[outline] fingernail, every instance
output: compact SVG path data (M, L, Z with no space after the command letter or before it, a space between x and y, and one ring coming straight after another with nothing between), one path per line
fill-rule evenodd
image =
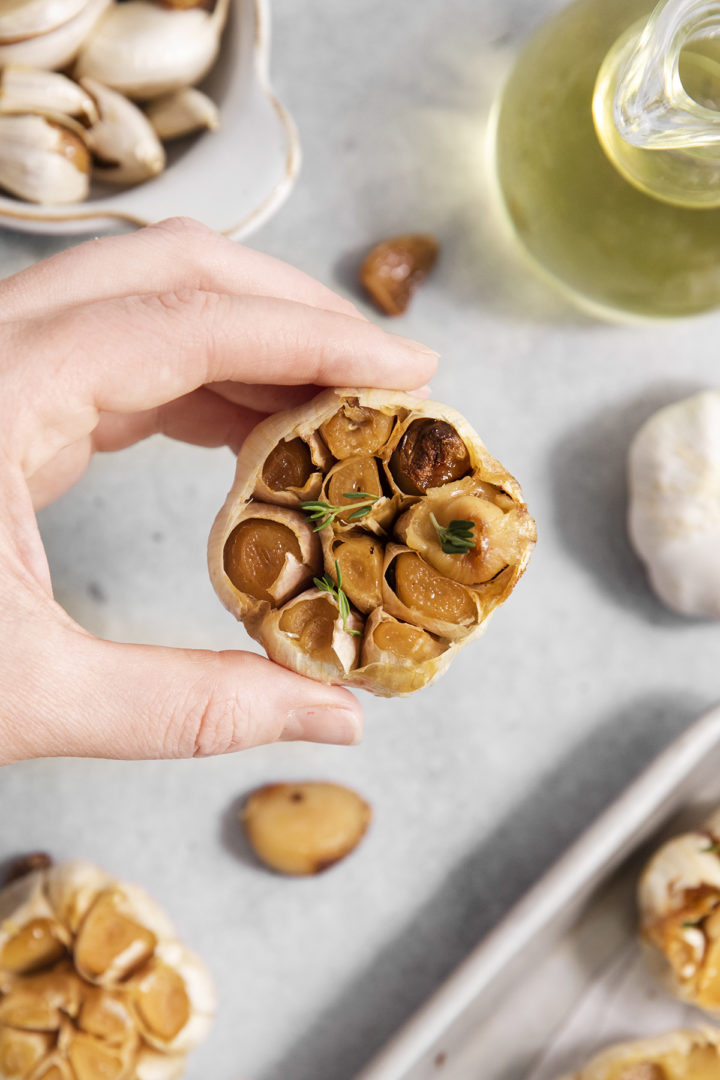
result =
M439 352L425 345L414 340L399 335L395 335L395 338L398 343L413 350L434 358L439 358Z
M296 741L300 740L341 745L357 745L362 739L362 722L354 711L341 707L329 705L318 705L292 710L288 715L281 737L282 741Z

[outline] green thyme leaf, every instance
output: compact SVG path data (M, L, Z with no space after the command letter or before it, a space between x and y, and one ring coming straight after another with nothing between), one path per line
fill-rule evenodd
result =
M355 636L361 636L362 631L348 628L347 623L351 615L351 609L348 598L342 587L342 577L338 561L335 559L336 582L328 574L324 574L322 578L314 578L313 582L318 590L329 593L336 600L339 614L343 621L343 629L349 634Z
M433 513L429 513L430 520L436 531L443 552L447 554L464 554L476 548L474 533L475 524L471 521L458 519L452 521L446 526L441 526Z
M318 522L314 529L316 533L334 521L339 514L347 510L349 506L331 504L325 501L308 501L301 503L301 507L309 517L311 521ZM372 506L383 496L362 492L343 493L343 497L357 504L356 509L349 517L349 521L358 520L370 513Z

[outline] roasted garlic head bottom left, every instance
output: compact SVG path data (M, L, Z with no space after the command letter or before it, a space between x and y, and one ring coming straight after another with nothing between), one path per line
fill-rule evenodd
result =
M177 940L172 924L155 902L137 886L117 881L92 864L74 861L30 873L0 891L0 1080L174 1080L184 1075L186 1052L204 1039L215 1009L215 992L204 964Z
M430 683L445 670L457 651L482 632L492 612L506 600L525 568L535 541L535 526L516 480L489 453L469 423L452 408L396 392L358 389L331 389L297 409L272 416L254 428L238 457L234 484L213 527L208 548L209 574L221 600L276 662L318 680L361 687L381 696L405 695Z

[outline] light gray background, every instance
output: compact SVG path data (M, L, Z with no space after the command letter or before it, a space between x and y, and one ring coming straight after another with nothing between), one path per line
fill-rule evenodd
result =
M304 149L303 175L289 202L252 242L353 296L356 259L370 242L399 231L435 232L444 250L436 272L394 329L431 343L444 354L434 396L463 410L491 449L522 482L541 537L528 573L479 644L464 651L438 685L404 702L363 697L368 716L365 744L353 750L283 745L212 761L135 764L81 761L40 761L7 768L0 776L0 857L40 846L60 856L84 855L146 886L166 904L187 939L207 958L221 991L221 1013L209 1043L192 1060L190 1080L347 1080L596 814L663 745L720 696L720 634L717 625L674 618L653 597L625 536L625 456L633 432L658 406L715 383L720 359L719 315L666 325L622 327L593 322L570 309L532 276L499 238L483 175L483 141L488 108L512 51L542 12L536 0L345 0L341 2L275 0L273 70L277 90L297 120ZM248 639L214 597L205 570L206 533L233 477L230 453L189 449L159 439L95 463L79 487L40 516L58 598L83 625L112 638L205 647L243 647ZM234 823L239 798L256 784L285 777L328 777L353 785L373 803L376 822L356 856L315 880L284 880L254 866ZM9 274L63 247L63 241L0 233L0 271Z

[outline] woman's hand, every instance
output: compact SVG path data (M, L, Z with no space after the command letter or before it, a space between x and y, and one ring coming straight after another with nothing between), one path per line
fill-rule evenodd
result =
M0 687L0 764L34 756L169 757L214 755L282 738L344 743L359 741L362 709L348 690L317 684L254 654L232 651L220 653L112 643L91 636L54 602L47 562L33 511L66 490L82 475L94 450L118 450L157 432L203 446L229 445L236 452L252 427L268 413L300 403L322 386L356 385L413 390L423 386L435 371L436 354L413 342L384 332L361 317L353 306L302 273L274 259L243 248L190 221L172 220L132 234L81 245L0 283Z

